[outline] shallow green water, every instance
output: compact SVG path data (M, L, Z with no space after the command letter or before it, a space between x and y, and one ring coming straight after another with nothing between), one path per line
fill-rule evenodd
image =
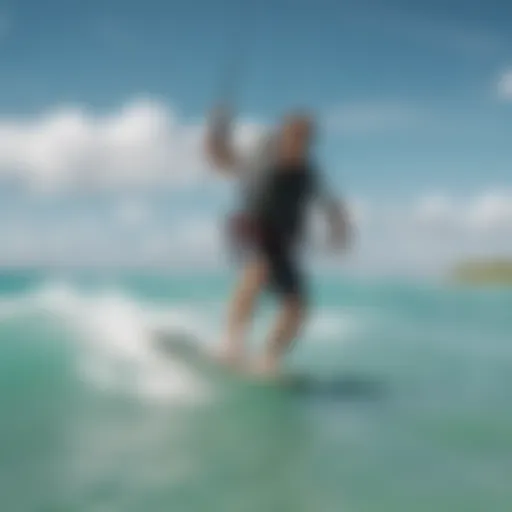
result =
M213 342L221 324L224 306L221 299L231 284L221 276L208 277L136 276L9 276L0 300L0 493L5 511L22 511L312 511L394 512L401 511L512 511L512 343L512 294L507 292L452 289L408 283L319 280L314 290L317 306L311 322L289 363L292 368L315 375L322 385L300 392L234 382L227 378L213 378L155 351L149 334L155 327L191 332L205 343ZM271 311L266 306L255 327L255 342L260 340Z

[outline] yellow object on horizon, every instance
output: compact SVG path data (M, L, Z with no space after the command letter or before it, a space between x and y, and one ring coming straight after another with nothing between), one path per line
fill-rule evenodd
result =
M504 259L473 261L463 263L459 265L454 269L453 276L457 282L473 284L485 284L512 285L512 258L510 259Z

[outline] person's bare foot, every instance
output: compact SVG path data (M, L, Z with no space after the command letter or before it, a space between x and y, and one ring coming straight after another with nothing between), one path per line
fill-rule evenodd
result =
M241 370L245 365L245 353L239 347L223 344L215 350L214 354L214 358L221 364L237 370Z
M251 374L256 377L266 380L274 380L278 378L280 374L280 367L279 360L274 357L265 356L258 359L251 365L249 369Z

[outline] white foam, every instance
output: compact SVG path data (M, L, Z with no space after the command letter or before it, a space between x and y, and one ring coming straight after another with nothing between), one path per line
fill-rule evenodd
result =
M319 311L313 314L307 325L305 336L308 340L312 340L316 343L332 343L339 344L340 340L347 339L355 334L359 329L361 325L357 312L336 308L327 308Z
M168 356L163 359L152 342L152 333L163 326L168 331L186 331L197 337L208 331L207 327L201 329L197 327L197 319L191 310L185 312L179 308L152 308L118 292L83 293L63 282L47 284L33 294L0 302L0 319L26 314L41 313L53 317L72 334L79 350L78 371L81 378L103 391L134 394L144 399L166 402L170 401L187 403L205 399L211 396L211 389L192 369Z
M128 393L146 399L166 403L180 401L187 403L212 397L212 388L194 370L168 355L163 357L153 343L153 333L158 331L186 333L205 345L217 341L217 332L222 322L224 302L200 304L151 304L140 301L119 290L83 291L63 281L52 281L30 294L0 301L0 320L17 315L42 314L55 319L59 327L67 330L79 351L77 359L79 376L88 384L108 393ZM365 322L360 321L359 312L336 308L322 308L311 313L301 344L337 344L351 338ZM254 327L255 338L260 342L266 338L270 315L258 318Z

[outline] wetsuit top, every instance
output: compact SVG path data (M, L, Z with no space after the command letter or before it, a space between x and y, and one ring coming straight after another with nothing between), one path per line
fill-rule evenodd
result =
M271 231L284 241L297 241L303 234L307 211L312 199L316 198L323 202L329 200L329 196L324 187L315 167L308 161L297 164L284 164L279 162L271 134L266 134L252 150L244 154L239 167L242 188L240 196L242 200L239 210L251 218L266 231Z
M246 197L247 213L265 230L269 230L286 240L295 240L303 234L307 211L311 200L316 195L316 174L314 168L307 162L299 164L272 164L263 174L256 187L250 190Z

